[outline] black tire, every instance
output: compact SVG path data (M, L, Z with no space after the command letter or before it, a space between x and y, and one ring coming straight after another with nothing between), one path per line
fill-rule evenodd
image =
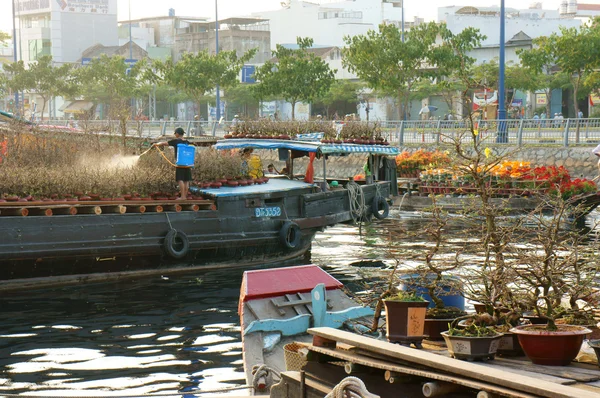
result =
M285 221L280 231L279 236L281 241L286 248L290 249L294 249L298 247L300 243L301 239L301 231L299 226L295 223L290 221Z
M187 236L184 232L171 229L167 234L164 241L164 248L167 254L171 257L175 259L180 259L184 258L188 254L190 246L189 240Z
M380 196L376 196L373 200L371 208L372 208L372 213L375 218L382 220L389 216L389 205L384 198Z

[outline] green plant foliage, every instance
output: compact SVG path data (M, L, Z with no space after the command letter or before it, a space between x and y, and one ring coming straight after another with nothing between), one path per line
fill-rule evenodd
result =
M175 62L171 59L164 61L155 61L153 65L154 71L147 71L147 77L154 82L161 84L166 84L184 93L198 104L202 102L207 94L215 89L218 84L223 89L231 88L238 84L238 75L244 64L254 56L256 49L252 49L239 58L234 51L222 51L216 55L203 51L196 53L184 53L179 61Z
M263 99L270 96L281 97L292 104L292 120L295 120L295 104L300 101L307 102L312 102L321 97L327 92L334 81L335 70L331 70L326 62L307 50L314 44L311 38L297 38L298 49L289 49L279 45L273 53L274 60L268 61L256 71L255 78L258 82L254 87L257 97Z
M395 25L381 24L378 31L369 30L366 35L346 36L344 39L348 47L344 51L343 65L374 89L397 97L402 110L401 114L406 115L408 103L415 86L419 82L448 76L459 68L465 68L474 62L473 58L466 57L466 53L476 47L484 37L475 29L469 28L456 35L449 31L445 24L431 23L415 26L405 34L405 40L402 39L402 32ZM438 42L439 37L442 42Z
M42 99L41 110L42 114L47 102L53 97L58 96L72 97L76 93L77 87L75 82L72 77L73 68L72 64L63 64L60 66L55 66L51 56L46 55L38 58L37 62L31 63L27 67L23 61L5 65L4 68L9 74L10 78L6 83L8 87L14 91L25 91L38 94Z
M408 291L398 291L397 293L385 299L388 301L412 302L425 302L426 300L422 297L418 295L414 292Z

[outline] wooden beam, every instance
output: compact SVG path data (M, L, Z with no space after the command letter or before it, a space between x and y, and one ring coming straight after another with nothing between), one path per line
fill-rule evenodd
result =
M480 366L476 364L445 357L435 354L409 348L344 331L328 328L310 328L307 332L315 337L337 342L341 342L365 349L397 359L410 362L443 372L482 381L514 390L551 398L598 398L599 395L580 390L576 390L571 387L539 380L534 378Z

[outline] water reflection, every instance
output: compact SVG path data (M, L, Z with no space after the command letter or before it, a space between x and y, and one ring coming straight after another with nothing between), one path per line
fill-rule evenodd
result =
M9 293L0 298L0 392L59 396L128 395L193 393L244 384L240 335L237 307L242 270L226 270L118 282ZM393 212L390 220L360 230L355 226L342 225L330 228L317 236L312 249L313 261L326 269L355 292L366 291L371 280L364 274L378 275L393 262L386 259L390 235L396 236L406 230L419 231L427 220L427 214ZM415 261L424 242L416 239L399 243L414 252L414 259L407 255L406 264ZM595 211L590 217L589 226L600 218Z

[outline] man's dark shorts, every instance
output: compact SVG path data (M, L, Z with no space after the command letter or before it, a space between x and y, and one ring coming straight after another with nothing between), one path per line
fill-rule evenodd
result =
M192 181L192 175L191 168L182 168L178 167L177 169L176 167L176 181Z

